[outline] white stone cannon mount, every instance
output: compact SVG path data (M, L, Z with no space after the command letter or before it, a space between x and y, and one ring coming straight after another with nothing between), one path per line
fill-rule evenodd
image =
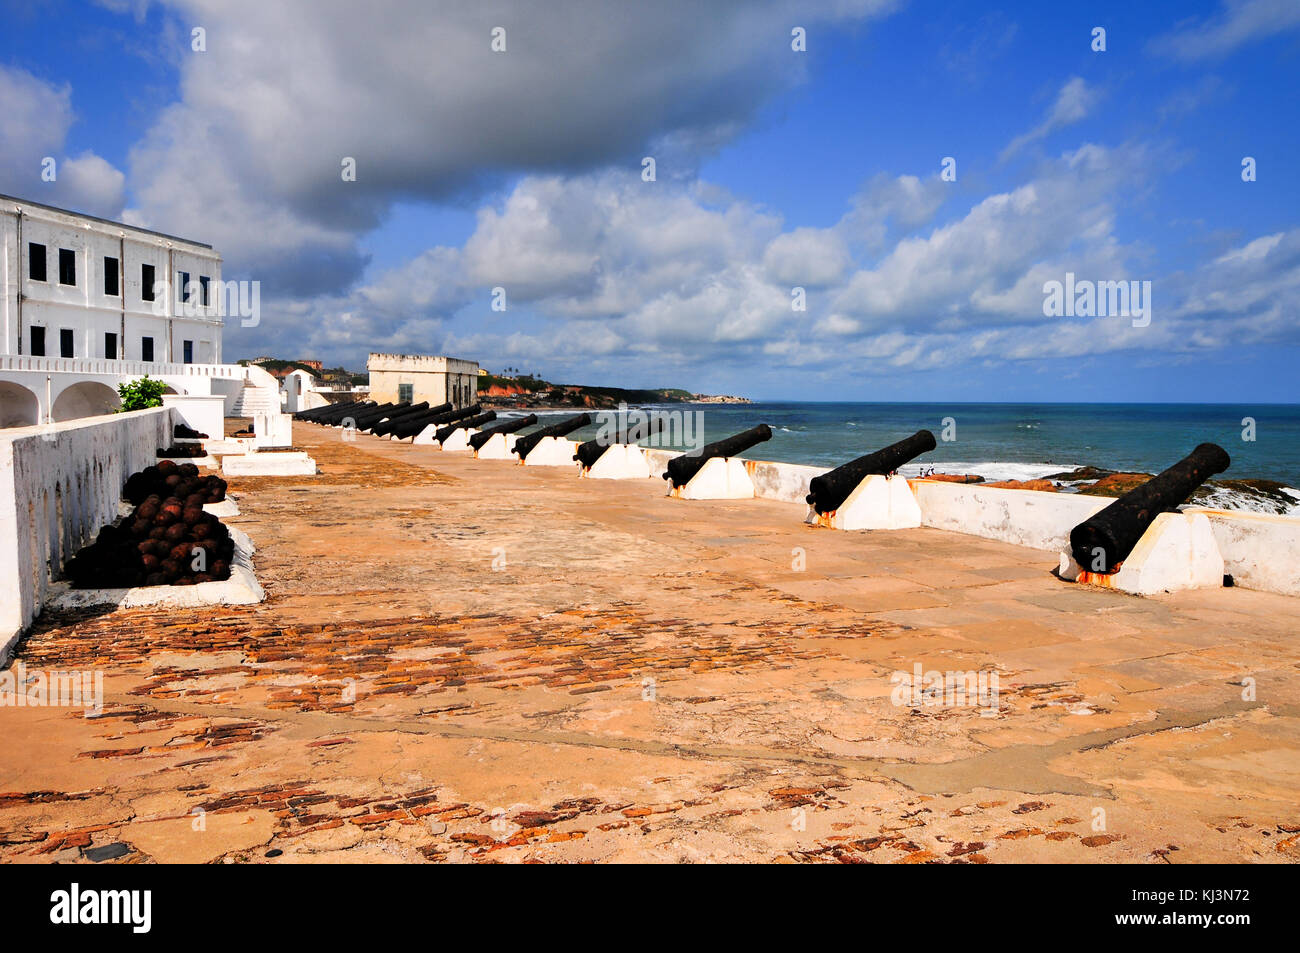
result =
M682 486L673 486L669 480L668 496L685 500L730 500L753 499L756 495L756 488L750 473L752 462L736 457L713 457L706 461L690 480Z
M634 444L615 443L610 445L596 460L591 467L580 470L580 477L596 479L646 479L652 475L650 462L645 450Z
M452 452L471 451L472 448L469 443L469 439L480 431L473 428L459 428L451 433L440 446L443 451Z
M810 503L804 522L811 525L840 530L902 529L919 527L922 522L922 514L914 493L906 478L900 475L889 476L870 474L857 485L837 510L819 514Z
M1109 574L1091 571L1079 565L1068 550L1061 551L1058 574L1063 580L1114 589L1137 595L1146 595L1192 589L1221 588L1224 584L1224 562L1209 519L1204 512L1171 512L1158 515L1116 571Z
M492 459L505 460L514 459L513 447L517 438L516 434L505 434L497 433L492 435L476 453L476 457L480 459Z
M541 438L520 464L525 466L576 467L575 454L578 443L563 437L547 436Z

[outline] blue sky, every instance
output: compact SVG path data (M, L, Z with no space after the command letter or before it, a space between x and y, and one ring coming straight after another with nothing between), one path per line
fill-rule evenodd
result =
M262 281L264 320L258 328L227 330L227 354L322 358L360 368L368 350L452 353L573 382L690 388L776 399L1296 401L1297 305L1300 301L1300 109L1300 4L1270 0L1191 3L1009 4L850 2L665 3L650 11L597 3L371 4L364 18L342 0L274 5L250 2L3 3L0 8L0 92L20 109L0 126L0 190L210 240L226 256L226 277ZM1049 318L1042 313L1043 282L1070 272L1098 281L1151 281L1151 326L1113 317ZM341 155L358 159L358 182L344 184L337 173ZM42 156L61 160L58 183L39 181ZM505 26L507 50L489 50L492 26ZM792 27L807 30L807 52L790 50ZM939 181L944 156L956 158L957 181ZM1257 181L1241 181L1242 157L1257 159ZM805 287L807 311L790 309L792 287ZM656 157L656 182L639 177L645 155ZM506 289L508 311L490 309L494 287ZM193 26L206 29L206 51L191 50ZM1106 29L1106 51L1089 48L1097 26Z

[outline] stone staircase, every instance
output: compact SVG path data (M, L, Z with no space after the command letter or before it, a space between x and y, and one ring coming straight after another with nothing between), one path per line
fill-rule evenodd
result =
M240 390L232 404L227 416L251 418L259 414L278 414L282 411L279 386L279 382L263 369L255 366L244 367L244 379Z

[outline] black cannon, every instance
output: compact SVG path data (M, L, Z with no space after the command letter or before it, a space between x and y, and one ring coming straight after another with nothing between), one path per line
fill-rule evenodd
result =
M1209 478L1228 469L1231 459L1224 449L1213 443L1201 443L1185 458L1121 497L1073 529L1070 534L1071 552L1079 566L1087 571L1111 574L1126 559L1155 518L1162 513L1175 511Z
M429 410L427 402L423 401L419 403L409 403L404 406L400 404L391 410L359 416L356 422L357 428L371 430L380 423L410 414Z
M488 411L481 414L456 421L442 427L435 432L434 439L440 444L444 443L448 437L458 429L467 428L475 428L496 419L496 411Z
M857 458L811 480L806 500L820 514L835 512L864 478L869 475L888 475L918 456L937 447L935 436L928 430L921 430L911 436L872 453Z
M397 439L413 438L421 433L430 425L441 425L476 415L481 412L481 406L477 403L461 409L427 415L417 414L398 422L390 432L390 436Z
M383 436L391 433L394 427L401 421L417 414L429 415L447 412L452 408L450 404L445 403L434 407L422 406L418 409L413 408L404 412L393 415L374 423L370 428L371 433L378 436Z
M373 416L381 417L386 414L400 409L400 405L385 403L333 415L323 420L324 424L336 426L349 426L361 430L360 421Z
M710 458L735 456L754 446L771 438L772 432L768 425L761 424L750 429L719 441L704 446L700 450L681 455L670 460L663 478L670 480L673 487L681 487L692 479Z
M294 419L306 421L315 421L326 414L336 411L360 406L370 403L367 401L351 401L335 404L327 404L320 407L295 412Z
M313 416L308 418L311 422L326 425L334 424L345 415L375 408L377 404L372 401L367 400L348 403L330 405L310 412Z
M321 414L312 420L323 425L330 425L336 423L344 417L373 409L379 406L376 401L366 400L351 404L337 405L322 410Z
M469 444L476 451L480 450L495 434L510 434L536 424L538 419L536 414L530 414L524 417L509 420L495 427L482 430L469 438Z
M562 437L591 423L590 414L583 413L519 438L514 444L513 451L523 460L545 436Z
M615 442L632 443L651 437L663 430L664 417L652 417L647 420L645 424L629 428L613 435L614 439L610 440L610 435L601 436L585 442L578 447L574 457L584 469L589 469L605 452Z
M360 416L374 412L382 408L386 408L392 406L371 403L365 406L341 411L321 418L318 422L328 426L346 426L350 420L352 426L355 427L355 421Z

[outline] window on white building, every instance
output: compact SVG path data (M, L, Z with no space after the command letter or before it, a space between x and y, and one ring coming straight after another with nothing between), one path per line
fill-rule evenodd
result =
M103 260L104 264L104 295L115 297L119 295L119 259L115 257L105 256Z
M193 363L193 340L183 340L183 363L188 364Z
M68 249L59 249L59 283L63 285L76 286L76 252Z
M152 362L154 359L154 339L150 336L146 336L141 339L141 361Z
M209 288L209 282L210 280L208 276L200 276L199 280L201 295L201 305L206 308L210 305Z
M179 271L180 299L181 303L189 303L191 293L189 286L189 280L190 276L188 272Z
M155 296L154 288L155 284L155 266L150 264L142 264L141 269L141 292L142 300L147 301L155 301ZM153 358L146 358L150 360Z
M104 358L110 360L116 360L118 356L117 353L117 334L112 332L105 332Z
M64 358L71 358L75 357L74 346L74 331L71 329L60 329L60 356Z
M28 276L30 280L43 282L47 281L46 254L46 245L38 243L29 243L29 259Z
M399 402L411 402L413 395L413 385L409 383L401 383L398 385L399 397Z
M45 356L45 327L33 326L29 329L30 345L30 354L34 356Z

